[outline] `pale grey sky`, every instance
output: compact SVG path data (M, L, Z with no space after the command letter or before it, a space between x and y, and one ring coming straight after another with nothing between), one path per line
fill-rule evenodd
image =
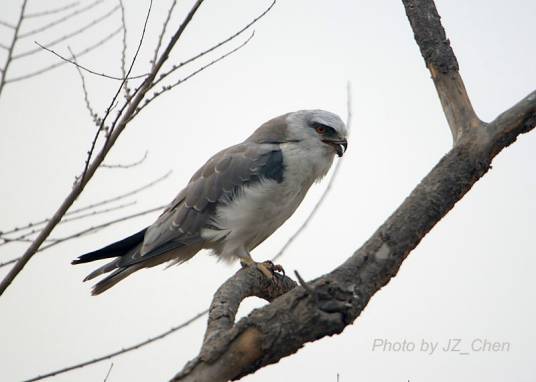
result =
M348 152L334 188L314 221L280 260L289 273L296 269L308 280L335 268L367 239L451 146L450 134L431 80L420 55L400 1L281 1L256 27L256 36L244 49L191 80L148 107L118 141L107 163L130 162L150 151L144 164L129 171L101 169L78 202L80 206L122 193L172 170L174 175L157 187L140 195L129 213L169 202L199 166L215 152L248 136L259 124L276 115L303 108L321 108L346 115L345 83L352 81L354 124ZM535 253L532 238L536 213L535 134L533 131L498 156L486 177L439 223L404 263L397 276L373 298L361 316L340 335L307 345L299 353L242 380L247 381L300 380L329 381L370 381L535 380L534 354L536 310ZM142 270L98 298L90 296L90 284L80 282L95 265L70 266L72 258L142 229L156 217L155 213L53 248L34 257L0 300L0 380L16 381L116 350L159 333L205 309L217 287L237 269L202 253L178 268ZM50 216L68 192L83 163L94 130L84 106L79 78L74 68L66 65L42 76L7 86L0 99L0 176L0 230ZM488 121L536 88L534 37L535 1L442 0L436 1L474 106L481 118ZM205 326L204 318L188 328L146 348L115 359L109 381L166 381L198 352ZM263 10L268 1L206 1L171 61L180 62L238 29ZM291 220L252 254L260 261L275 254L306 216L325 187L325 181L314 188ZM119 75L120 37L116 38L79 61L99 71ZM156 0L145 47L133 72L144 73L169 2ZM130 56L140 32L148 1L126 1ZM117 82L88 76L89 93L94 106L102 112ZM111 363L107 362L59 376L56 381L102 381ZM114 30L119 21L119 13L89 33L69 43L76 52ZM64 27L22 41L20 52L34 47L33 40L45 43L88 21L82 17ZM45 52L17 62L11 74L21 74L56 60ZM449 339L461 339L460 349L469 355L437 350L431 356L420 351L421 340L447 345ZM508 352L472 352L473 340L508 342ZM9 0L0 4L0 19L14 22L21 1ZM414 351L397 352L373 346L378 341L415 343ZM101 217L56 230L56 237L105 220ZM19 255L25 246L0 247L0 262ZM175 28L192 1L180 2L171 24ZM249 299L241 309L242 315L264 303ZM107 0L92 13L93 17L113 7L116 2ZM7 44L11 33L0 25L0 43ZM43 2L28 0L30 11L43 9ZM29 20L22 30L27 31L43 22ZM68 4L68 0L46 2L54 7ZM55 48L67 55L66 43Z

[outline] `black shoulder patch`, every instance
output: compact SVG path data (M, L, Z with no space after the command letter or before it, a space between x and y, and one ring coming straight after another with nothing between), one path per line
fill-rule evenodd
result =
M282 152L281 150L274 150L267 154L269 156L267 161L265 165L262 170L261 175L266 178L274 180L280 183L284 180L284 164Z

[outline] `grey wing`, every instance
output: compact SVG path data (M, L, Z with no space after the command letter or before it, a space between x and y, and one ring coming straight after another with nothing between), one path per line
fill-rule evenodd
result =
M216 154L203 166L195 173L188 184L158 218L147 230L141 250L129 259L123 259L121 266L131 265L163 254L177 248L192 245L198 245L203 242L201 232L203 228L210 225L218 204L227 202L237 196L243 187L266 178L282 182L284 165L281 151L278 144L261 144L249 142L245 142L226 149Z

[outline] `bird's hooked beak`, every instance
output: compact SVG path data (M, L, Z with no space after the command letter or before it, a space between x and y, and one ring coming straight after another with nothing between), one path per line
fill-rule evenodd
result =
M335 148L336 154L337 152L338 157L342 157L344 153L345 153L347 149L348 143L346 139L324 139L321 141Z

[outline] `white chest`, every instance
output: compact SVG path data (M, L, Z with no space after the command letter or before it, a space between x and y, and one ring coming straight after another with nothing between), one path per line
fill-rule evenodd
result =
M205 230L202 234L207 240L214 241L224 239L222 248L217 251L223 258L229 257L240 248L250 251L267 238L293 214L305 196L311 185L326 174L333 160L333 153L327 152L327 157L310 151L304 151L290 144L282 145L283 161L285 167L283 180L280 184L274 180L265 180L244 189L243 193L229 204L220 206L216 212L215 224L220 230Z

